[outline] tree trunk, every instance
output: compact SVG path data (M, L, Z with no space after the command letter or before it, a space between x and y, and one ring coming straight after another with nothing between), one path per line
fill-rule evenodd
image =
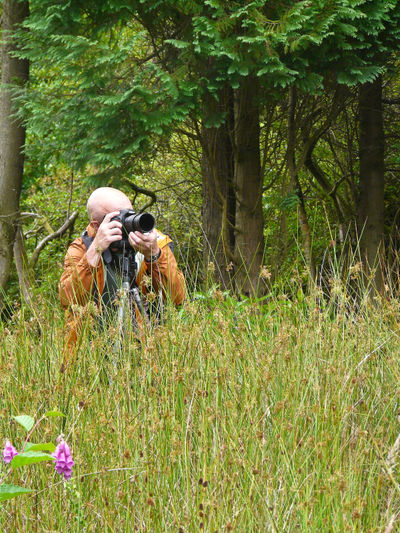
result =
M32 282L34 278L32 270L29 266L26 251L23 232L20 226L18 225L15 236L14 245L14 259L19 282L20 289L24 298L27 303L32 303L32 293L31 295Z
M205 269L207 269L208 263L212 262L214 266L214 276L217 282L221 283L225 288L231 286L231 276L232 270L228 265L233 261L235 214L235 198L233 188L233 151L230 134L233 118L233 101L231 88L220 91L218 103L213 97L208 97L204 105L205 116L225 111L226 119L224 123L218 127L207 128L203 126L202 133L202 165L201 163L203 187L202 219L204 234L204 248L203 256Z
M384 286L383 275L384 221L384 142L382 96L382 80L381 76L373 82L361 85L359 89L359 142L360 174L358 208L358 226L360 241L360 251L366 274L372 277L372 281L377 291L382 292Z
M21 122L13 116L14 110L12 92L9 87L4 87L4 84L17 84L22 85L28 80L29 72L28 62L12 57L12 52L18 48L13 39L12 33L29 13L29 3L25 1L3 0L2 11L2 36L3 40L1 52L1 81L2 85L0 97L0 289L4 290L10 273L13 254L13 244L16 230L15 221L18 214L24 161L23 150L25 139L25 129Z
M289 174L293 188L296 192L299 200L298 207L298 215L303 244L305 261L309 271L311 283L316 280L316 269L312 251L312 238L305 206L304 197L298 177L295 154L296 140L296 126L295 121L296 99L296 91L294 87L290 87L289 92L288 123L287 163Z
M235 162L234 183L236 199L235 257L235 283L238 292L248 296L260 293L262 289L260 282L260 269L262 264L264 249L262 199L263 181L261 173L260 150L260 133L257 79L249 77L243 81L240 87L235 90L234 107L235 126L234 131L235 153Z

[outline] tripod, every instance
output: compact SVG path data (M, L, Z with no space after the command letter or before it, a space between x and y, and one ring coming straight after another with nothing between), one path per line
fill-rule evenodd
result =
M135 329L137 326L136 307L146 324L149 320L141 297L139 288L136 282L137 270L137 264L135 259L136 253L134 249L128 244L127 246L123 245L122 250L115 255L121 271L122 277L122 285L119 294L117 312L117 325L118 337L114 344L114 352L119 353L121 352L125 335L125 329L129 317L129 322Z

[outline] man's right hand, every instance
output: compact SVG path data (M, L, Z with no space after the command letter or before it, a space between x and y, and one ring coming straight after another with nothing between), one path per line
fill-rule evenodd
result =
M105 216L97 231L96 235L92 244L94 244L97 250L103 252L109 247L111 243L118 241L122 238L122 225L119 221L115 220L110 220L115 216L119 215L119 211L114 211L105 215Z
M114 242L119 241L122 237L122 224L116 220L110 220L115 216L119 215L119 211L114 211L105 215L103 220L97 230L96 235L91 245L87 251L87 258L88 262L92 267L96 267L98 264L102 253Z

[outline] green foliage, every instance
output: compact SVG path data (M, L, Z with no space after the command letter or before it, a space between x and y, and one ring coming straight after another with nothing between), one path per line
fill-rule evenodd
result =
M65 415L59 411L53 410L46 412L45 415L47 417L65 417Z
M0 502L6 500L22 495L32 492L32 490L31 489L27 489L23 487L19 487L14 485L6 484L1 484L0 487Z
M152 149L149 137L153 132L162 135L169 133L171 122L179 120L186 116L190 107L183 97L184 90L178 95L174 80L154 62L147 62L143 56L146 52L146 39L142 31L124 30L118 33L118 42L112 32L87 36L64 33L68 28L57 24L62 14L54 15L58 8L63 12L64 6L47 6L33 3L31 20L27 22L30 35L25 49L33 64L31 88L26 100L26 111L29 118L30 129L35 135L46 138L50 131L61 146L61 157L64 162L73 162L79 168L90 162L103 168L109 166L118 167L136 151L150 155ZM53 67L43 76L42 71L50 63ZM43 20L43 8L50 19ZM72 27L77 20L75 11Z
M34 443L28 442L25 447L25 452L32 451L43 451L54 452L56 448L56 446L52 443Z
M59 157L65 162L73 162L81 169L89 162L101 168L113 167L116 172L129 168L135 154L148 159L152 157L157 139L168 137L174 126L189 116L203 115L208 126L218 125L223 118L213 118L201 105L204 93L214 93L227 84L236 89L247 76L258 77L262 87L279 96L280 89L292 84L307 92L321 91L324 78L334 76L341 84L352 85L372 80L379 74L399 41L400 9L397 2L382 0L322 0L318 2L279 2L272 6L264 0L231 2L223 1L176 3L169 0L145 2L101 1L83 6L76 0L64 2L32 0L31 15L25 25L30 31L23 33L24 53L32 62L32 78L29 93L19 95L25 104L31 134L50 140L44 144L42 159L53 157L55 138Z
M33 431L37 429L40 424L46 417L59 416L65 416L60 411L49 411L37 421L31 416L25 415L12 416L11 418L24 428L27 434L23 445L20 452L8 442L4 452L4 460L8 459L11 467L5 474L0 477L0 502L9 499L32 492L32 490L22 487L11 485L4 482L13 470L47 461L54 461L54 457L49 452L55 453L57 447L52 443L34 443L30 441ZM11 450L6 448L11 446Z
M15 456L11 462L11 465L14 470L23 466L34 464L45 461L54 460L48 453L44 453L40 451L35 451L32 450L28 451L22 452Z
M37 244L45 237L60 227L74 210L78 210L79 214L75 227L58 239L52 241L43 249L35 269L35 276L36 282L33 288L33 293L39 295L43 289L53 292L56 290L66 251L70 242L84 230L87 224L86 202L93 186L89 181L87 176L70 170L60 165L49 165L45 173L32 179L32 183L23 189L21 197L21 211L33 215L23 217L23 227L28 258L30 257ZM18 295L17 279L13 278L10 283L9 294L14 300Z
M32 428L34 424L34 420L31 416L25 415L20 415L18 416L14 416L15 421L19 423L25 430L29 432Z

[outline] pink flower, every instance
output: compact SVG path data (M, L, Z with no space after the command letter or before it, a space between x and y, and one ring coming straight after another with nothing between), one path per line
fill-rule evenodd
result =
M51 455L56 459L55 469L60 475L64 475L64 479L68 480L71 478L72 470L74 463L72 457L70 448L63 439L57 446L55 452Z
M18 453L15 447L11 444L9 440L7 440L5 446L3 450L3 459L5 463L10 463L12 460L14 456L18 455Z

